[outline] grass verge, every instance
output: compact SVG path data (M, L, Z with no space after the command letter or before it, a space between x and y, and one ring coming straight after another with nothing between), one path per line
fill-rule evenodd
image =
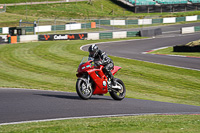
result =
M77 41L60 41L38 42L4 45L0 45L0 87L32 88L36 89L49 90L54 90L71 92L75 92L76 75L75 77L77 68L83 56L88 56L88 52L81 51L80 46L87 44L108 41L112 40L99 40L95 41L87 40L79 40ZM127 97L132 98L144 99L151 100L187 104L196 105L200 105L199 97L200 95L200 76L199 78L200 72L199 71L189 70L178 68L161 65L139 61L115 57L110 56L114 61L116 65L121 66L122 68L115 77L122 79L126 85L127 91Z
M11 133L16 133L21 132L19 133L35 132L39 133L48 132L54 132L63 133L67 132L72 133L76 132L83 133L94 133L92 132L98 133L102 133L106 132L111 133L130 133L134 132L145 133L158 133L156 132L162 133L166 133L170 132L177 133L198 133L200 129L199 127L200 121L200 115L174 115L176 116L170 115L164 115L166 116L160 115L149 115L145 116L139 116L121 117L101 118L81 119L65 120L61 121L41 122L28 123L24 124L12 125L0 126L0 133L4 133L4 132L8 133L13 132Z
M6 18L2 19L0 21L3 20L7 22L10 22L6 25L4 22L3 25L0 23L1 27L6 26L10 27L19 25L19 20L22 19L25 21L32 21L40 19L51 18L53 18L58 19L56 18L68 19L75 18L73 19L98 18L104 18L108 17L110 19L114 19L112 18L117 17L123 19L131 18L135 19L146 18L144 17L153 18L158 18L158 15L160 18L169 17L179 17L196 15L200 15L200 11L181 12L171 13L135 13L127 8L123 8L122 6L118 5L117 5L115 0L93 0L91 4L87 1L81 2L75 2L65 3L51 4L31 5L11 6L7 7L6 12L10 14L10 16ZM18 19L15 19L15 24L10 21L11 18L11 20L19 15ZM2 15L6 13L1 13L0 16L2 18ZM7 1L8 2L12 0ZM19 16L24 16L22 17Z
M122 6L118 5L117 5L115 0L93 0L91 4L87 1L81 2L76 3L76 2L57 4L40 5L16 6L11 6L7 7L7 12L12 13L14 13L26 15L26 14L25 10L27 6L28 14L29 16L46 17L54 17L58 18L62 17L67 18L65 17L72 18L78 18L99 17L127 17L133 17L142 18L148 16L153 16L168 17L180 17L185 16L200 15L200 11L179 12L171 13L166 12L162 13L133 13L133 11L132 10L128 10L128 7L124 8Z
M165 49L156 50L148 53L151 54L156 54L171 55L179 55L183 56L196 57L200 57L200 52L173 52L173 47L169 47L167 48L163 48Z

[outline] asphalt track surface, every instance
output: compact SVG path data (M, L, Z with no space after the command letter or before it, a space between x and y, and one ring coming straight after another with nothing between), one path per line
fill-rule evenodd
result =
M0 88L0 125L25 122L36 121L45 120L43 121L65 119L82 118L100 117L119 116L134 115L155 114L200 114L200 106L196 106L179 104L144 100L126 98L121 101L114 101L111 97L107 96L94 96L88 100L81 100L76 93L72 93L51 91L29 90L25 89ZM174 65L180 67L186 67L189 69L200 69L200 59L194 58L172 57L157 55L150 55L142 54L142 52L161 47L170 46L177 44L183 44L195 40L199 39L199 34L193 34L193 35L162 38L158 38L141 40L133 40L129 41L117 42L103 43L98 45L101 49L105 50L108 54L128 58L147 61L165 64L170 65ZM82 48L87 50L87 46Z
M9 88L3 89L3 87L0 91L0 125L16 122L27 121L56 119L61 118L65 119L78 118L96 117L117 116L135 115L154 114L200 114L200 106L195 106L178 104L161 102L152 101L146 100L142 100L126 98L121 101L114 101L111 97L107 96L94 96L89 100L82 100L74 93L61 92L45 91L36 90L16 89L7 89Z
M195 33L197 34L183 35L178 35L165 37L163 36L154 38L137 40L124 41L114 42L103 43L97 44L99 48L106 52L108 54L114 56L122 57L130 59L134 59L138 60L145 61L173 66L190 69L196 70L200 71L200 58L190 57L169 56L164 55L160 55L144 54L143 52L151 51L151 50L159 48L173 46L183 44L200 39L200 33ZM88 51L87 50L89 46L86 46L81 48L86 51Z

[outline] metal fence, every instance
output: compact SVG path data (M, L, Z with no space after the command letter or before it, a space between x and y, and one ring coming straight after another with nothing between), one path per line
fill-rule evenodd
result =
M75 19L60 19L62 18L46 19L40 18L35 22L37 22L37 26L36 29L38 28L37 32L38 31L39 33L39 27L45 26L49 26L49 31L45 32L48 33L58 34L65 33L82 33L95 32L99 32L126 31L132 30L134 31L138 31L145 27L149 27L155 25L161 25L163 21L159 21L159 17L157 16L147 16L145 17L131 17L111 18L95 18ZM146 21L140 21L143 19L148 19L146 18L151 19L153 18L156 19L154 23L150 24L145 22ZM95 28L93 27L91 27L91 23L94 23L95 21ZM40 32L40 33L44 33L41 29Z
M57 18L50 19L38 18L35 22L27 22L21 24L20 27L24 27L26 30L26 34L60 34L81 33L102 33L102 38L105 38L106 36L110 36L109 32L126 31L127 31L128 36L133 36L131 35L138 34L136 32L144 30L150 30L162 27L162 32L168 33L172 33L169 30L173 31L173 33L180 34L180 32L181 26L173 26L177 23L182 23L192 21L199 21L200 19L200 15L189 16L183 17L176 17L162 18L162 16L154 16L146 15L148 16L138 17L132 17L110 18L91 18L79 19ZM192 25L191 23L191 26L200 26L198 25ZM4 28L0 31L4 32ZM168 24L167 28L164 27Z

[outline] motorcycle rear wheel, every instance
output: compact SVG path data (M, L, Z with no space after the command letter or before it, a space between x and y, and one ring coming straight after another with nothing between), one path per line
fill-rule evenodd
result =
M120 90L114 89L112 89L111 93L110 91L110 96L115 100L121 100L125 98L126 93L126 89L124 84L122 80L115 78L116 83L117 81L117 85L118 85L122 88Z
M84 80L79 78L78 80L77 78L76 87L76 91L80 98L84 99L85 100L89 99L92 95L93 93L92 88L90 87L87 88L87 82L86 81L88 80Z

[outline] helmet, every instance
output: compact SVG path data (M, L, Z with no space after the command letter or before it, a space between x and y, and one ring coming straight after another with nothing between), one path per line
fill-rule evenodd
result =
M94 58L97 54L98 52L98 46L95 45L97 44L94 44L92 45L88 48L89 56Z

